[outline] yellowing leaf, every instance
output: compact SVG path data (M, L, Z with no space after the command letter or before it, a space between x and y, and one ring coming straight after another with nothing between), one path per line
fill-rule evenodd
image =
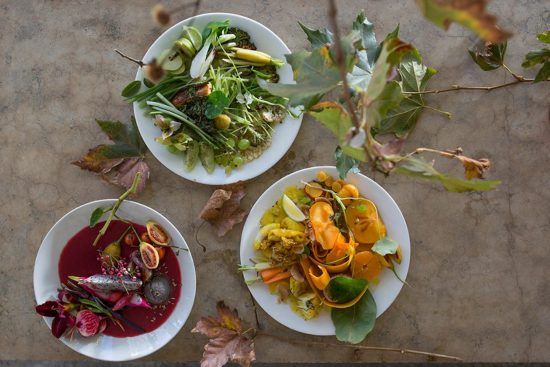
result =
M509 38L511 34L502 30L497 24L497 18L486 11L488 0L416 0L419 6L423 15L432 22L443 29L447 30L453 21L471 30L477 34L479 38L492 43L500 43Z
M244 367L248 367L255 359L254 343L252 339L244 334L241 320L236 310L232 310L225 305L223 301L217 303L217 311L218 315L214 317L202 317L191 331L194 333L200 333L210 338L209 342L205 345L200 367L220 367L229 362L237 363Z

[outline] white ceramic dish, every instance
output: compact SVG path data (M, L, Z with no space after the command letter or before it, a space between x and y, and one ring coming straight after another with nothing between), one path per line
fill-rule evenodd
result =
M403 259L400 265L396 265L396 271L402 280L406 279L410 261L411 252L409 235L406 223L400 209L388 193L379 185L369 178L361 174L349 174L345 181L352 183L357 186L361 194L375 203L387 229L388 236L400 243L403 253ZM302 181L308 182L314 179L318 170L323 170L333 177L338 177L337 168L330 166L311 167L293 173L284 177L275 183L264 192L256 202L251 210L243 229L240 247L240 258L242 264L252 265L250 259L256 256L253 247L253 243L258 233L260 227L259 222L264 212L278 200L287 186L303 187ZM277 303L277 296L270 293L267 286L259 282L249 286L250 291L257 302L270 316L280 323L294 330L311 335L335 335L335 329L328 310L324 310L318 317L306 321L291 310L288 304L282 303ZM398 295L403 285L390 270L386 269L381 272L379 284L369 287L377 305L377 317L381 315L392 303ZM245 271L244 275L245 281L258 275L253 271Z
M259 157L234 170L228 175L222 167L217 166L214 172L210 174L199 164L191 171L185 170L183 161L181 156L169 153L165 146L155 142L155 138L160 136L160 130L153 124L153 120L145 114L145 110L139 107L139 103L134 103L134 113L139 131L151 153L166 167L176 174L189 180L204 184L215 185L227 184L251 179L265 172L284 156L292 144L300 128L302 117L296 118L288 115L283 122L274 128L271 146ZM149 61L171 46L181 35L183 25L191 24L201 30L211 21L222 21L228 19L231 26L235 26L249 33L258 50L265 52L278 59L285 60L284 55L291 52L279 37L265 26L251 19L239 15L228 13L206 13L180 22L163 33L151 46L143 58L144 61ZM293 83L293 76L291 67L286 64L278 70L281 83ZM140 67L136 76L136 80L143 80L143 75Z
M190 251L180 251L178 258L181 272L182 282L181 294L177 304L169 318L157 329L149 333L134 337L126 338L116 338L104 335L89 338L85 338L75 335L72 340L62 336L61 341L66 345L77 352L92 358L108 361L125 361L140 358L152 353L164 346L178 333L185 323L192 309L196 290L196 279L194 263ZM35 262L33 278L36 303L40 304L57 296L57 290L59 286L58 265L61 252L69 239L89 223L90 214L96 207L113 205L115 199L107 199L90 202L72 210L61 218L50 230L45 237L39 249ZM151 219L156 221L167 230L173 241L173 245L188 249L186 242L177 229L162 215L156 211L142 204L131 201L124 201L116 213L122 217L138 223L143 223ZM52 319L43 317L50 329Z

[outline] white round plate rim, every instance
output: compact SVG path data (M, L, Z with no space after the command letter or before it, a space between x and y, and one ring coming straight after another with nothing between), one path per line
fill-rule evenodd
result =
M349 173L346 180L357 185L361 194L373 201L376 205L386 225L389 236L400 243L403 254L403 262L395 267L402 280L406 279L410 262L411 251L409 233L405 220L398 206L388 192L377 183L363 174L357 173ZM292 185L300 186L302 181L313 180L318 171L323 170L334 177L339 176L335 166L319 166L306 168L287 175L272 184L257 200L250 212L244 225L240 245L240 259L242 264L251 265L250 259L254 254L252 244L258 233L260 219L266 209L272 206L282 193L285 187ZM311 320L304 320L293 312L286 303L277 303L277 296L270 293L266 286L260 282L248 286L255 300L264 310L268 314L278 322L293 330L307 334L320 336L335 335L335 329L328 311L324 310L318 317ZM377 318L395 301L403 285L390 270L386 269L381 274L379 284L369 287L377 303ZM245 281L257 275L252 271L247 271L243 273Z
M163 215L157 211L143 204L129 200L125 200L117 212L142 210L143 215L159 222L170 234L173 242L188 250L181 251L178 258L182 280L182 287L178 303L169 318L157 329L149 333L134 337L126 338L116 338L104 335L88 338L84 338L77 336L71 340L65 337L59 338L65 345L77 352L91 358L107 361L128 361L144 357L162 348L179 332L186 322L192 310L196 293L196 277L195 268L192 256L186 241L174 225ZM48 254L52 250L60 253L70 238L83 228L86 224L77 219L75 223L66 223L73 218L81 216L89 220L89 216L96 207L109 205L114 203L117 199L102 199L83 204L73 209L60 218L51 228L43 239L36 256L33 274L33 285L36 303L40 304L57 296L52 290L59 286L59 281L57 267L59 256L55 259L55 285L51 283L53 274L46 274L43 268L47 268ZM75 226L79 224L80 228L70 228L68 235L63 235L67 241L56 244L52 241L59 231L66 232L65 226ZM51 330L52 318L42 317ZM126 347L126 353L119 350L113 351L117 347L122 348ZM143 344L155 342L146 349ZM50 275L50 281L44 280Z
M140 133L149 150L161 164L179 176L195 182L211 185L231 184L236 182L249 180L262 174L278 162L290 148L298 133L302 122L302 114L297 118L288 115L282 123L275 126L271 144L259 157L234 170L228 175L222 167L216 166L215 172L208 174L200 163L192 171L187 171L184 167L183 158L168 152L166 148L153 140L160 134L150 118L145 115L145 111L139 107L139 103L134 102L133 106L136 122ZM182 25L192 22L204 23L211 21L229 19L231 24L249 31L253 40L261 51L270 53L274 57L285 60L284 54L290 54L290 50L277 34L259 22L244 16L231 13L216 12L198 15L181 21L168 29L152 43L142 60L149 61L157 55L179 36ZM286 63L279 69L280 81L287 83L294 83L291 66ZM143 80L143 74L141 68L137 69L136 80ZM258 37L262 38L262 42L258 42Z

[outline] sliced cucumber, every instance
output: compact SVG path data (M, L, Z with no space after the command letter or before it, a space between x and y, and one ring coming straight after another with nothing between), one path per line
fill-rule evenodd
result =
M184 73L186 71L186 67L185 63L182 63L182 66L176 70L175 71L171 71L170 73L176 75L178 75Z
M191 41L190 41L186 38L181 38L175 42L175 44L186 56L191 58L195 55L196 51Z
M172 49L166 49L162 51L156 59L158 64L162 65L170 55L173 52Z
M202 44L202 36L200 31L196 28L192 26L183 26L183 28L182 37L183 37L189 40L192 44L195 50L199 50L201 48Z
M166 59L162 65L163 69L170 72L174 72L177 70L179 70L182 66L185 67L182 57L178 54L175 55L170 57Z

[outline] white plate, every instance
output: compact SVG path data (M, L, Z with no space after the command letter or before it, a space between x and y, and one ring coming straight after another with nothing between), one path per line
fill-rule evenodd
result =
M403 252L403 259L400 265L396 265L396 271L402 279L406 279L410 261L411 250L408 229L402 213L393 199L382 187L369 178L361 174L348 174L346 181L357 186L361 195L369 199L375 203L387 229L388 236L399 243ZM286 187L291 186L303 187L302 181L308 182L315 179L317 172L321 170L336 178L338 174L336 168L332 166L323 166L321 167L311 167L293 173L282 178L265 191L256 202L251 210L243 229L240 247L240 258L242 264L252 265L250 259L257 256L253 248L253 243L258 233L260 226L259 222L264 212L278 200ZM324 310L318 317L306 321L291 310L288 304L282 303L277 303L277 296L270 293L267 286L259 282L249 286L250 291L257 302L270 316L280 323L294 330L311 335L335 335L335 329L328 310ZM403 285L390 270L386 269L381 272L379 284L369 287L377 306L377 317L381 315L392 303L398 295ZM256 276L255 271L245 271L244 275L245 281Z
M109 361L125 361L140 358L152 353L164 346L178 333L185 323L191 311L195 297L196 287L195 267L190 251L180 251L178 256L182 280L181 294L177 304L169 318L158 328L152 332L129 338L116 338L104 335L89 338L85 338L75 335L72 340L62 336L61 341L66 345L77 352L92 358ZM99 206L108 206L114 203L115 199L106 199L87 203L71 211L61 218L48 232L39 249L35 262L33 278L36 303L40 304L57 296L57 290L60 285L58 273L58 264L61 252L69 239L87 225L92 211ZM142 204L131 201L124 201L116 213L123 217L137 223L143 223L151 219L156 221L167 230L175 246L189 249L184 239L177 229L162 215L156 211ZM52 318L44 317L47 324L51 329Z
M146 115L145 110L139 107L139 103L134 103L134 112L139 131L151 153L166 167L176 174L189 180L205 184L214 185L228 184L251 179L265 172L284 156L292 144L300 128L302 117L296 118L288 115L283 122L275 126L270 147L259 157L226 174L224 168L217 166L214 172L210 174L204 169L200 163L191 171L187 171L184 167L182 156L169 153L165 146L155 142L155 138L160 136L160 131L153 123L153 119ZM157 56L164 50L171 47L174 41L181 37L182 25L191 24L201 30L211 21L221 21L229 19L230 25L242 29L250 34L253 41L259 50L267 53L278 59L285 60L284 55L290 53L289 49L279 37L265 26L247 17L229 13L206 13L183 21L173 26L161 35L151 46L143 58L147 62ZM291 67L287 63L282 67L278 69L281 83L294 83ZM142 68L139 68L135 80L143 80Z

